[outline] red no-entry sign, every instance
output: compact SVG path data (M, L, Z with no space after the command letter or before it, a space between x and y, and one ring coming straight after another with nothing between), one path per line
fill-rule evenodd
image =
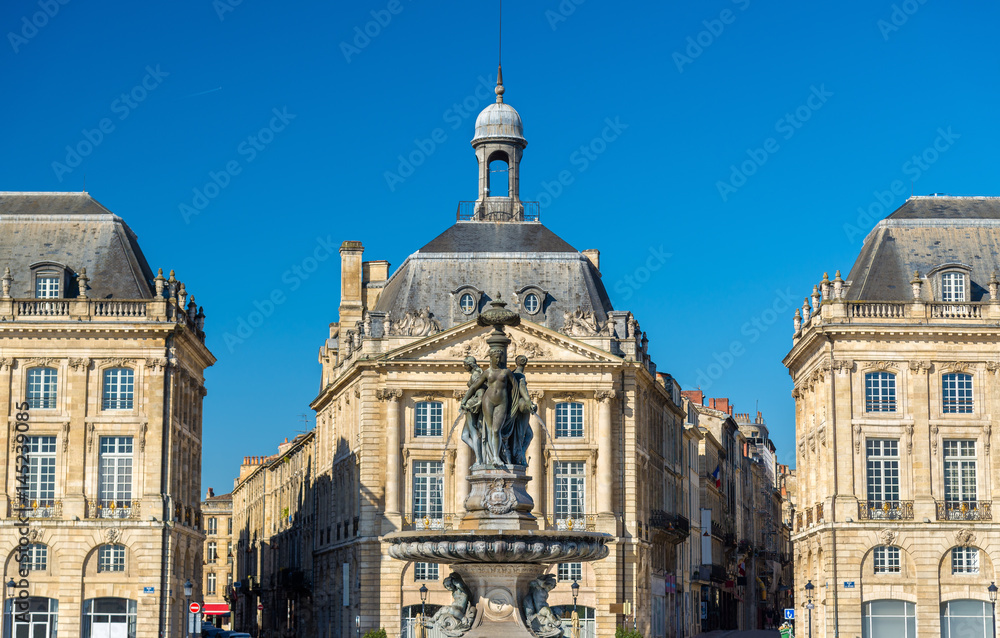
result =
M195 614L199 613L201 611L201 607L199 603L195 602L191 603L190 602L189 609L190 613Z

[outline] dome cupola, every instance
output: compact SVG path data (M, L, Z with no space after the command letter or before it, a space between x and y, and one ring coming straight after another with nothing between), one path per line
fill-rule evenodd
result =
M477 117L474 136L471 143L475 150L479 165L479 188L474 220L521 221L525 217L519 197L519 166L523 150L528 144L524 137L521 117L515 109L502 101L505 90L503 85L502 68L498 68L496 92L496 102L487 106Z

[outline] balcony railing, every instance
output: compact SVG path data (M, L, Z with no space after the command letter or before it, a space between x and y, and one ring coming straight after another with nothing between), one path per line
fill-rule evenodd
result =
M161 296L148 299L134 299L116 300L83 298L61 299L17 299L0 297L0 321L84 321L91 320L104 322L113 321L171 321L189 326L201 338L204 333L204 315L192 302L184 307L186 296L169 298Z
M403 515L403 530L449 530L454 528L454 514L448 513L419 513L407 513ZM347 536L346 523L345 525L345 539Z
M12 515L16 517L21 516L28 518L62 518L62 502L57 500L34 500L30 501L12 500Z
M910 520L914 518L913 501L873 501L859 501L859 512L858 516L860 520Z
M140 518L140 505L139 501L129 500L92 500L88 501L87 518L96 519L136 519Z
M936 501L937 520L979 521L992 520L991 501Z
M577 515L566 517L546 517L546 523L547 529L553 529L563 531L594 531L596 526L596 515L588 514L575 514Z
M489 197L483 200L475 201L459 201L457 216L457 221L540 221L540 206L538 201L521 201L506 197Z
M690 524L687 518L675 513L669 513L663 510L652 510L649 521L649 526L655 531L663 532L677 542L681 542L689 536L690 532Z

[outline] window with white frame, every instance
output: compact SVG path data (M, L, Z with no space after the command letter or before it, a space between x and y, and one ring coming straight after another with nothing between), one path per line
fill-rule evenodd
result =
M440 437L443 433L443 404L440 402L418 402L416 405L415 416L415 436L433 436Z
M965 274L958 272L946 272L941 275L941 300L944 302L965 302Z
M20 567L29 571L44 571L47 567L47 546L43 544L29 544L21 553Z
M975 440L947 440L943 441L944 457L945 502L966 503L975 502L977 498L977 470L976 449Z
M579 438L583 437L583 404L578 402L565 402L556 404L556 421L555 436L558 438Z
M56 408L58 374L56 369L44 367L38 367L27 370L27 400L31 409L49 409Z
M895 412L897 403L896 388L896 376L889 372L874 372L865 374L865 406L866 412Z
M475 309L476 305L475 299L471 293L465 293L461 295L459 303L463 314L468 315L472 314Z
M50 507L54 505L55 493L56 447L56 436L28 436L24 443L24 451L28 459L28 477L27 496L28 502L22 505L31 508Z
M209 535L215 535L217 532L217 528L218 522L215 517L207 518L206 525L206 533Z
M216 563L218 556L218 551L217 542L213 541L207 543L207 554L206 561L210 563Z
M233 520L231 517L227 519L227 533L228 535L232 535L233 531Z
M216 594L217 577L215 573L210 572L207 576L207 594Z
M101 545L98 551L98 572L121 572L125 571L125 547L122 545Z
M952 566L952 574L979 574L979 552L978 548L966 547L954 547L951 552Z
M557 520L563 521L567 519L574 520L583 519L585 510L585 463L581 461L557 462L555 466L554 480L555 486L555 516Z
M414 581L436 581L439 577L439 567L437 563L417 562L414 565Z
M897 574L901 571L900 548L893 546L880 546L875 548L874 553L874 574Z
M867 470L867 496L870 503L869 508L879 509L879 503L898 501L900 497L899 490L900 481L899 472L899 452L898 439L867 439L866 444Z
M228 564L232 564L233 560L233 553L232 542L228 542L227 553L227 562Z
M573 563L559 563L557 570L557 575L558 581L572 582L574 581L578 582L582 580L582 563L578 562Z
M413 461L413 493L412 497L414 518L442 519L443 515L443 469L441 461Z
M99 495L102 517L127 516L132 498L133 440L131 436L100 437L99 480Z
M46 273L37 275L35 279L35 297L39 299L49 299L60 298L60 276Z
M944 413L973 413L973 394L972 375L961 373L951 373L942 375L942 407Z
M134 396L134 370L127 368L112 368L104 371L103 380L103 398L102 407L106 410L117 410L132 409Z

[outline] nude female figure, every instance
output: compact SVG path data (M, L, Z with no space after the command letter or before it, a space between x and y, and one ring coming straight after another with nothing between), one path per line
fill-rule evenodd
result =
M470 386L462 402L462 407L467 408L467 402L481 387L485 387L481 400L481 406L483 423L482 434L484 438L483 445L483 459L486 464L502 465L499 433L510 416L511 391L517 387L517 382L506 364L506 353L500 349L491 349L490 354L491 367L475 381Z

